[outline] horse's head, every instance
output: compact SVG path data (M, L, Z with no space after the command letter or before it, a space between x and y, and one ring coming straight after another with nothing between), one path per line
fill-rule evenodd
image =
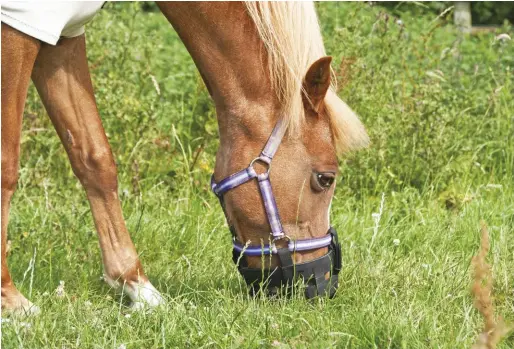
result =
M338 174L338 150L348 150L360 147L367 143L367 137L362 125L354 114L330 88L331 71L330 67L331 57L323 57L313 63L305 73L300 94L303 117L296 137L287 134L283 136L286 121L280 118L281 106L272 104L265 106L261 103L245 113L253 116L244 120L253 120L253 125L243 126L248 132L238 132L236 137L225 143L218 153L217 168L222 174L217 173L213 179L213 189L220 198L234 237L234 259L246 281L256 289L261 281L265 281L272 287L294 281L295 277L301 276L309 285L306 289L307 296L333 294L337 284L337 273L340 267L340 249L335 231L330 224L330 209ZM268 122L262 114L272 116ZM262 280L262 269L266 278Z
M334 231L330 229L329 213L338 173L337 153L361 147L367 143L367 136L363 126L346 104L338 98L331 83L330 57L326 57L314 4L310 2L229 2L219 3L199 2L194 4L160 3L161 8L177 30L197 65L216 106L220 135L220 142L212 184L213 190L220 199L234 238L234 260L248 283L256 286L266 273L270 274L268 285L275 286L292 282L296 275L310 280L307 295L332 293L334 287L328 286L329 281L336 282L336 274L340 261L339 249Z

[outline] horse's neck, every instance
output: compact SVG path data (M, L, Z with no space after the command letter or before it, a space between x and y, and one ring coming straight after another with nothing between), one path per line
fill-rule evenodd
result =
M255 117L259 117L260 130L272 128L272 124L262 113L271 114L269 110L274 108L276 98L270 86L269 76L267 70L265 50L254 25L247 13L243 4L239 2L175 2L167 3L157 2L161 10L173 26L186 46L199 70L206 85L216 105L222 141L224 131L236 127L242 127L246 132L255 133ZM261 116L254 115L260 112Z

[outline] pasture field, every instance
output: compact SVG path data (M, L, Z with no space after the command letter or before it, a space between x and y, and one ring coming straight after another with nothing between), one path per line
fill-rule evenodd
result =
M12 205L9 239L11 243L9 262L14 279L21 291L43 309L39 317L2 321L2 348L449 348L470 348L484 324L470 294L471 258L479 248L479 221L487 221L491 240L490 261L495 281L493 291L498 313L514 323L514 40L495 40L496 33L462 38L451 24L451 11L439 17L418 15L413 4L389 10L366 3L323 3L317 4L328 54L332 55L342 97L359 114L371 134L371 148L341 159L341 172L332 209L332 221L342 240L344 268L340 275L340 288L335 299L308 301L299 296L282 300L252 299L231 260L231 244L223 213L208 185L218 141L214 109L190 56L164 17L159 12L143 12L139 3L109 3L87 28L88 54L100 112L117 162L123 210L130 231L151 281L166 296L167 306L152 312L128 313L126 298L113 292L102 280L101 256L88 204L34 88L30 89L24 116L20 180ZM514 348L512 333L498 348ZM514 37L514 28L505 26L498 31ZM64 295L59 298L55 289L64 281Z

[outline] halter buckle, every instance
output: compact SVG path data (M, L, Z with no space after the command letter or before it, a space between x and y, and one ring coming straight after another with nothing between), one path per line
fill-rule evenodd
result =
M290 236L289 236L286 234L284 232L282 236L274 237L272 240L273 245L276 241L279 241L284 239L288 241L292 241L291 240Z

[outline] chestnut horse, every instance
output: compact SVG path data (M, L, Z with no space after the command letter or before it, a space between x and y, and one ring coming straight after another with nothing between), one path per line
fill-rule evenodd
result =
M334 191L334 178L338 171L337 154L366 146L368 139L364 128L356 116L336 94L330 66L331 58L326 56L314 5L309 2L268 2L264 3L216 2L158 2L159 8L178 33L192 57L215 104L219 128L220 146L216 156L214 183L244 168L260 153L279 119L278 134L285 134L272 163L271 180L282 227L290 239L313 239L325 236L330 225L329 211ZM155 306L163 302L162 296L152 285L147 277L126 227L118 197L117 170L97 109L88 67L84 34L69 38L61 38L55 46L40 41L2 23L2 107L1 153L2 247L2 312L33 313L39 310L16 289L5 261L9 207L18 180L21 126L25 100L31 78L68 155L73 171L83 186L89 201L99 239L106 282L116 287L123 287L136 308L144 305ZM249 181L223 194L224 211L238 241L253 247L270 240L270 225L257 182ZM292 254L293 263L312 261L326 254L329 247L325 246ZM250 268L273 267L281 262L275 254L263 264L261 256L246 256L245 264ZM255 168L260 174L264 169L262 163ZM276 241L277 247L283 248L285 241Z

